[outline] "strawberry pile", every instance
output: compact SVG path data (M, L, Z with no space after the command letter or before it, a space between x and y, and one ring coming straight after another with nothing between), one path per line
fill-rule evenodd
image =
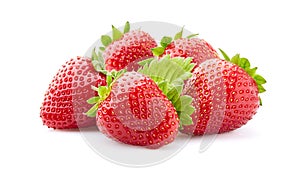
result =
M216 50L205 40L197 38L197 33L183 38L183 29L172 37L166 36L157 44L156 40L147 32L140 30L130 30L130 25L127 21L122 32L112 25L112 37L107 35L101 36L102 46L93 50L91 57L77 57L66 62L54 77L46 93L40 111L40 116L45 126L56 129L69 129L93 126L97 126L101 133L112 139L122 143L156 149L173 142L179 132L191 135L199 135L223 133L234 130L246 124L256 114L257 110L262 104L259 94L265 92L263 85L267 82L262 76L256 73L257 67L252 68L248 59L242 57L238 54L230 58L224 51L220 49L223 59L220 58Z

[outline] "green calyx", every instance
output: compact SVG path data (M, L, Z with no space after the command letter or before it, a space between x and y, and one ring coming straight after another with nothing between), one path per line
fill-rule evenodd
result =
M98 88L93 86L92 87L93 90L97 91L98 95L87 100L87 103L92 104L94 104L93 105L89 111L85 114L90 117L95 117L99 106L101 102L105 100L109 95L111 91L111 88L115 81L125 73L126 71L124 68L123 70L117 71L105 72L106 76L106 86L99 86Z
M262 93L266 91L266 90L263 85L263 84L267 83L267 82L264 77L256 73L257 69L257 67L251 68L251 65L248 59L243 57L240 57L240 54L237 54L231 58L221 49L219 49L223 56L226 61L232 62L232 63L237 65L245 70L255 81L257 85L259 93ZM260 97L260 105L262 105L262 101Z
M94 48L92 52L92 56L91 58L92 64L94 68L97 72L101 72L101 73L105 74L108 72L105 69L105 64L104 60L102 56L102 53L100 51L96 52L96 48Z
M94 67L97 72L101 72L105 74L106 74L105 66L105 62L102 55L102 51L106 50L105 49L105 47L109 46L113 41L116 41L120 39L126 33L130 31L130 23L127 21L125 24L123 31L122 33L119 29L118 29L112 25L112 37L107 35L102 35L100 40L103 46L99 47L99 51L97 53L95 48L92 52L92 62Z
M161 59L153 58L142 61L139 64L143 66L138 70L138 72L145 75L149 77L153 80L172 103L176 110L180 120L180 129L184 125L190 125L194 122L192 122L191 114L194 112L195 108L191 105L192 101L192 97L186 95L182 95L183 86L184 84L184 80L186 80L192 76L191 70L194 68L194 64L191 62L193 58L183 58L179 57L171 58L168 54Z
M123 32L118 29L112 25L112 37L111 37L107 35L102 35L101 38L101 42L104 47L100 47L100 50L104 51L105 49L105 47L109 46L113 41L117 41L118 40L126 33L130 31L130 23L127 21L125 24Z
M181 30L177 33L175 34L174 38L168 36L164 36L161 40L160 42L160 46L156 47L152 49L151 49L153 54L156 56L161 56L164 52L167 46L173 41L178 39L183 38L183 33L184 25ZM189 39L194 37L197 36L198 36L198 34L192 34L186 37L187 38Z

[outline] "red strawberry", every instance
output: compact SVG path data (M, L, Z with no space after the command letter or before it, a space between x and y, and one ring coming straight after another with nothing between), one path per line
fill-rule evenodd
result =
M178 116L174 107L172 104L157 86L154 81L147 77L135 72L127 72L113 84L110 95L100 104L97 115L97 124L100 130L108 136L116 139L122 142L137 145L158 147L173 141L177 134L179 121Z
M102 44L106 47L99 47L103 50L103 57L105 61L106 66L106 70L110 71L113 70L120 70L126 68L129 70L137 70L138 68L137 62L148 58L153 57L151 49L157 46L156 41L147 33L143 31L139 30L130 31L130 26L128 22L127 22L124 28L124 32L123 33L113 26L112 27L112 39L110 36L104 35L101 38Z
M192 116L194 125L184 126L181 132L197 135L220 133L231 131L240 127L247 123L253 116L256 112L259 106L260 100L258 94L266 91L262 85L267 81L261 76L255 73L257 68L251 68L248 59L239 57L239 55L234 56L230 61L229 57L222 51L226 60L216 59L212 59L205 62L200 65L194 70L192 78L188 80L183 92L185 94L189 95L194 98L192 105L196 107L197 112L193 113Z
M104 74L100 74L94 70L91 59L84 57L77 57L76 59L72 59L66 62L54 77L46 93L41 109L40 116L42 119L44 124L51 128L58 129L66 129L82 127L93 125L95 124L94 119L87 117L84 113L89 109L90 105L85 101L90 97L95 95L95 91L91 90L91 86L105 85L106 83Z
M202 39L196 38L191 38L193 37L197 35L198 34L195 34L191 35L186 37L188 38L182 38L183 28L180 32L175 35L175 36L173 41L171 37L163 37L161 41L161 46L157 47L152 50L154 54L158 56L169 55L172 57L190 57L194 58L192 62L196 64L195 68L200 64L208 59L219 58L219 57L216 51L209 43Z
M102 132L109 137L122 143L140 146L145 146L149 148L157 148L170 143L174 140L177 134L180 123L186 123L191 124L190 114L195 110L191 106L192 98L187 96L181 96L183 81L190 77L190 72L194 66L190 63L191 59L176 58L172 59L168 56L159 61L156 59L144 61L144 67L137 72L129 72L123 73L126 71L112 72L107 74L107 86L102 86L98 88L99 97L93 97L87 102L95 104L87 114L90 116L96 116L97 121L97 125Z

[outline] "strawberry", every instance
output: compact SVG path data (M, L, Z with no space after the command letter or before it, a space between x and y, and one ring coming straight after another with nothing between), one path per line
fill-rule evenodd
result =
M101 41L104 47L100 47L101 50L103 50L103 57L105 61L107 71L116 70L118 71L125 68L129 70L137 70L138 66L137 62L154 56L153 55L151 49L157 46L156 41L149 34L145 32L140 30L136 30L130 31L130 26L129 22L126 22L123 33L112 25L112 39L110 36L106 35L101 36Z
M96 92L91 90L91 86L105 85L106 83L104 74L100 74L94 70L91 59L86 57L77 57L66 62L54 77L45 95L44 100L40 109L40 116L44 124L50 128L59 129L68 129L88 126L95 125L95 119L88 117L84 114L90 107L86 100L92 96L94 96Z
M178 128L182 123L189 124L193 124L190 116L194 109L191 105L192 98L181 94L184 80L188 79L191 75L190 71L193 69L194 65L190 63L192 59L174 58L167 56L159 60L155 58L141 62L144 66L136 72L114 71L107 73L107 86L101 86L97 89L99 96L89 99L88 102L94 105L87 114L92 117L96 116L97 124L100 131L110 138L123 143L139 146L145 146L149 148L157 148L170 143L174 140L178 132Z
M192 63L196 63L195 68L203 62L209 59L218 58L220 58L219 57L215 49L207 42L203 39L195 38L192 37L199 35L197 34L193 34L184 38L182 37L183 31L183 27L182 30L175 35L174 39L171 38L166 36L162 38L161 43L160 41L161 46L152 49L154 55L159 56L169 55L172 57L192 57L193 59Z
M240 127L247 123L256 113L260 103L260 98L258 94L264 92L265 90L262 84L266 83L266 80L261 76L256 73L257 67L251 69L249 60L236 55L231 59L221 50L226 60L218 59L211 59L201 64L194 70L192 78L189 79L183 91L184 94L189 95L194 99L192 104L196 109L198 111L192 114L193 124L194 125L184 126L181 132L189 134L198 135L220 133L231 131Z

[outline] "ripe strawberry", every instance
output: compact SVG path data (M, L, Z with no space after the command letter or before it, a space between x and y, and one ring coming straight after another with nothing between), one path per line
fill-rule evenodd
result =
M220 133L231 131L240 127L247 123L255 115L260 103L260 99L258 94L266 91L262 85L267 81L261 76L255 73L257 68L251 68L248 59L242 58L238 55L234 56L231 60L221 49L221 51L227 61L219 59L211 59L201 64L194 70L192 78L188 80L183 92L184 94L189 95L194 99L192 104L196 109L198 111L192 114L193 122L195 124L188 126L183 126L181 132L189 134L198 135Z
M91 59L84 57L78 57L66 62L54 77L45 95L45 97L41 107L40 116L44 124L50 128L59 129L68 129L88 126L96 124L95 123L94 119L87 117L84 113L89 109L90 105L86 101L86 100L97 93L91 89L91 86L105 85L106 83L104 74L100 74L94 70Z
M182 123L191 124L190 114L195 110L191 107L192 97L181 95L183 85L183 81L191 76L190 72L195 65L190 64L191 59L175 58L172 59L168 56L160 60L155 59L144 61L144 67L137 72L127 72L123 71L107 73L107 86L102 86L98 88L99 97L94 97L88 100L88 103L95 104L87 114L90 116L96 116L98 128L107 136L122 143L140 146L145 146L149 148L157 148L170 143L175 139L178 131L178 126Z
M100 47L103 51L103 57L105 61L107 71L116 70L118 71L125 68L129 70L137 70L138 68L137 62L154 56L152 55L151 48L157 47L156 41L147 33L143 31L139 30L130 31L130 26L128 21L124 27L124 31L123 33L112 25L112 39L109 35L104 35L100 38L104 47Z
M182 38L183 30L183 28L180 32L175 35L174 40L170 37L163 37L160 43L162 45L159 47L155 47L157 48L152 49L153 53L158 56L169 55L172 57L192 57L193 59L192 63L196 63L195 68L203 62L209 59L218 58L220 58L219 57L216 51L209 43L202 39L196 38L192 38L197 35L199 34L195 34L188 36L186 37L188 38Z

